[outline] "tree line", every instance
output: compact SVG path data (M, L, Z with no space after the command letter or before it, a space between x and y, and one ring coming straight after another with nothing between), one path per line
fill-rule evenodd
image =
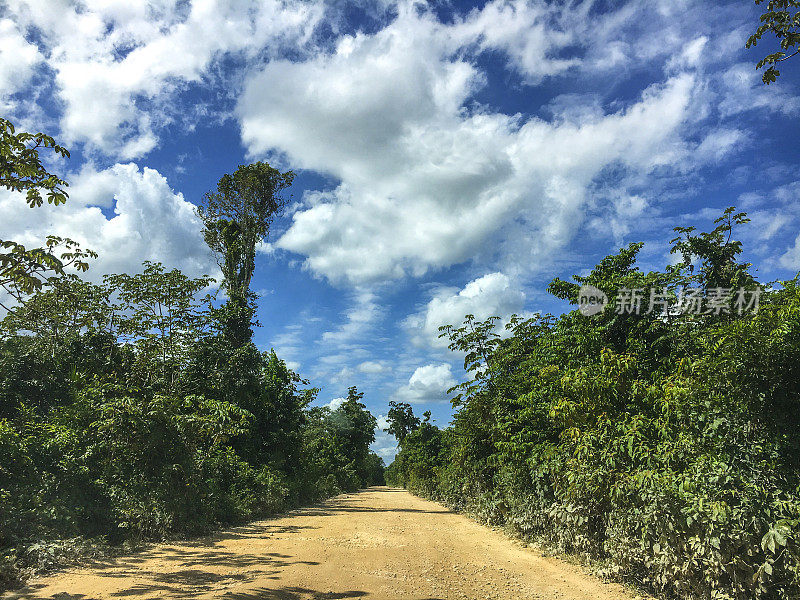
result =
M238 522L383 481L383 461L369 450L376 424L356 386L349 389L345 402L335 410L311 406L318 392L271 351L261 352L251 340L256 314L255 295L249 287L255 270L255 246L268 235L270 223L286 203L282 192L292 184L292 172L282 173L264 163L254 163L222 177L216 189L205 196L198 209L204 236L221 269L224 302L215 297L210 277L193 278L155 262L146 262L139 273L111 274L94 283L81 278L96 255L72 240L50 237L42 248L27 248L12 240L0 240L0 300L6 313L0 324L0 587L15 584L25 572L50 561L55 553L70 553L82 538L111 544L201 532L221 523ZM9 121L0 119L0 186L25 194L33 210L44 203L61 204L67 201L67 183L43 168L41 152L69 153L48 135L17 132Z
M594 317L575 309L560 316L541 315L528 319L513 318L500 336L495 318L480 322L469 315L461 326L442 327L451 349L461 354L469 379L451 390L455 414L452 424L444 429L414 415L411 405L395 403L388 414L389 432L396 436L401 451L385 472L389 484L403 486L557 550L595 559L606 575L628 579L668 597L750 600L800 597L800 291L798 279L762 284L754 278L752 266L741 261L742 244L734 239L734 230L748 221L745 215L728 208L708 233L680 226L671 248L677 263L649 273L636 267L639 242L601 260L587 276L575 276L573 281L553 280L547 291L580 308L582 286L592 285L606 294L610 302ZM676 311L693 290L712 298L719 289L726 292L714 310ZM621 310L621 291L659 289L668 302L653 311L656 295L641 294L639 310ZM736 291L759 299L758 305L735 311Z

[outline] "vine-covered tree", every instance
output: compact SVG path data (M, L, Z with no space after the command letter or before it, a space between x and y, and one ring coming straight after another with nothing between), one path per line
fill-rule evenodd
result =
M197 211L203 223L203 233L205 241L214 253L224 278L222 284L228 296L224 318L225 323L224 332L226 337L234 347L240 347L249 342L252 336L251 324L254 313L254 298L250 286L255 267L256 246L266 240L271 225L276 215L284 208L287 200L281 193L292 184L295 175L291 171L283 173L263 162L248 165L240 165L233 174L225 174L219 181L215 191L207 193Z

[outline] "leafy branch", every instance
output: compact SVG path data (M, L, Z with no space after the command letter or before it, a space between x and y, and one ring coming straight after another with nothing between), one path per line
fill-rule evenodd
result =
M756 68L758 70L767 67L762 74L762 81L767 85L776 81L781 72L775 66L799 54L800 54L800 16L800 10L793 12L789 10L800 8L800 0L769 0L765 11L760 18L761 24L753 35L751 35L746 44L746 48L755 47L765 34L769 32L773 33L780 42L781 51L769 54L757 63ZM755 0L756 5L763 4L765 0Z

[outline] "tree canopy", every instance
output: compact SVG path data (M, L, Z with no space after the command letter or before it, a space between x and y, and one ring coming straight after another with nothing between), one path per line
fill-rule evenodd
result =
M206 194L197 212L203 223L203 235L206 242L215 255L223 275L222 285L228 295L227 335L236 346L247 343L252 336L251 321L253 313L250 285L255 268L256 246L265 241L274 218L285 207L287 200L281 193L293 183L294 175L291 171L282 173L266 163L258 162L248 165L240 165L233 174L226 174L219 180L216 190Z

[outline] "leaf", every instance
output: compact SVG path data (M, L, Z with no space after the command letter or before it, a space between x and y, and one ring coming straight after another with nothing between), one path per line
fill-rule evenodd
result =
M761 541L761 546L764 551L770 550L769 551L774 554L778 547L785 546L787 543L787 539L785 533L785 527L779 526L772 529L764 535Z

